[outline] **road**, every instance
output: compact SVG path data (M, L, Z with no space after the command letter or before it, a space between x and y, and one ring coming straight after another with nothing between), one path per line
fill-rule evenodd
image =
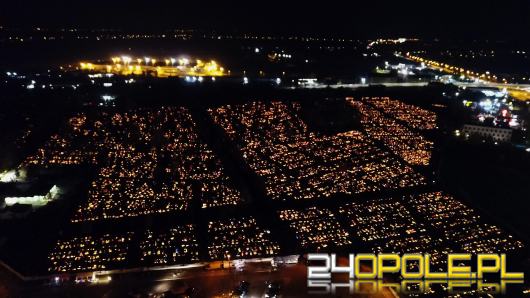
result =
M530 84L508 84L485 82L478 83L472 82L452 82L452 84L460 87L481 88L496 88L500 89L507 88L518 89L526 91L530 91ZM372 86L369 84L346 84L342 83L334 84L325 84L317 83L315 84L309 85L301 87L296 87L299 88L316 89L323 88L353 88L351 89L366 87ZM429 82L398 82L394 83L378 83L373 85L380 85L388 87L421 87L428 86Z
M266 289L266 281L279 281L282 286L281 293L282 297L323 297L322 288L308 288L307 279L307 266L300 264L292 264L273 271L270 266L262 264L254 264L245 266L243 271L239 272L233 269L224 269L206 270L202 269L174 270L164 270L118 274L113 275L111 282L96 284L77 284L47 285L42 282L20 282L14 283L12 279L0 272L0 294L4 297L80 297L103 297L107 298L122 297L157 297L155 295L170 292L174 294L182 293L189 287L197 288L196 297L230 297L233 290L238 283L244 280L250 283L249 297L264 297ZM366 297L366 294L354 293L350 295L347 288L339 288L336 293L350 297ZM390 291L386 289L378 293L369 295L372 297L382 297L386 298L397 297Z
M452 82L452 84L460 87L479 88L493 88L502 89L506 88L509 94L517 100L526 101L530 100L530 84L507 84L488 82L473 83L465 82ZM369 84L325 84L317 83L315 84L297 87L290 87L290 89L303 88L312 89L333 88L331 89L344 88L354 89L368 87L371 85ZM402 82L400 83L379 83L374 85L380 85L388 87L426 87L430 82Z

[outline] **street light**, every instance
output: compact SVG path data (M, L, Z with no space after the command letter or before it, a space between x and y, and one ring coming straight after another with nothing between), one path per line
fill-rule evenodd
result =
M131 57L127 56L123 56L121 57L124 63L125 64L129 64L131 61L132 60Z

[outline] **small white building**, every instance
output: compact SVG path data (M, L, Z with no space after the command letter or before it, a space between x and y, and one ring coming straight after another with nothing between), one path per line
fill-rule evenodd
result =
M50 202L56 199L60 196L62 192L60 188L54 185L48 193L40 195L13 197L5 197L4 202L5 206L9 207L18 204L30 205L34 208L38 208L44 206Z
M463 128L463 133L467 135L478 135L484 137L491 137L494 141L501 142L510 142L512 135L512 129L508 128L504 128L487 126L474 125L470 124L465 124Z

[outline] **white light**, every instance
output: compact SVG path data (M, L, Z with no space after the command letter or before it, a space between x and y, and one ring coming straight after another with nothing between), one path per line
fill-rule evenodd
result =
M107 101L111 101L115 99L117 97L110 95L102 95L101 98L102 100Z
M203 77L199 77L198 80L200 82L204 81L203 80Z
M188 65L190 61L188 60L190 59L184 58L180 58L178 61L180 65Z
M244 77L243 80L243 84L248 84L248 80L249 81L247 77Z
M32 196L30 197L6 197L5 199L5 203L7 206L11 206L18 203L19 204L27 204L39 206L42 206L46 204L48 200L46 200L45 196Z
M152 59L148 57L147 57L144 57L144 60L147 65L150 61Z
M260 49L259 48L255 48L254 52L255 50L255 53L259 53L260 51Z
M361 84L364 84L362 85L366 84L366 78L362 77L361 80Z
M407 69L408 68L405 68L401 69L397 72L405 76L407 76L409 73Z
M110 87L114 84L110 83L103 83L103 86L106 87Z
M54 185L46 195L37 195L29 197L5 197L5 203L7 206L11 206L15 204L29 204L35 207L45 206L49 201L56 199L60 192L59 188Z
M127 56L122 56L121 58L125 64L129 64L132 60L131 57Z
M0 182L6 183L9 182L13 182L17 181L17 174L16 170L11 170L1 173L0 174Z
M280 78L276 78L276 80L275 81L277 85L281 84L281 79Z

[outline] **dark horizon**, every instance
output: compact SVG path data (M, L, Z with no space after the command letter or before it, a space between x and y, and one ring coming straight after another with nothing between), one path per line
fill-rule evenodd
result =
M0 15L2 26L22 28L60 28L69 27L91 29L109 28L123 30L153 30L181 28L188 28L226 32L253 32L282 35L295 34L338 36L353 38L395 37L492 39L501 40L521 40L530 27L530 19L526 17L530 9L529 1L509 0L501 2L491 0L483 1L466 1L446 0L443 5L415 0L403 2L391 1L375 1L352 3L337 1L327 2L326 5L283 1L255 2L232 1L231 3L203 2L170 3L163 1L152 1L145 3L119 1L111 3L99 0L82 3L57 1L47 2L29 0L6 3Z

